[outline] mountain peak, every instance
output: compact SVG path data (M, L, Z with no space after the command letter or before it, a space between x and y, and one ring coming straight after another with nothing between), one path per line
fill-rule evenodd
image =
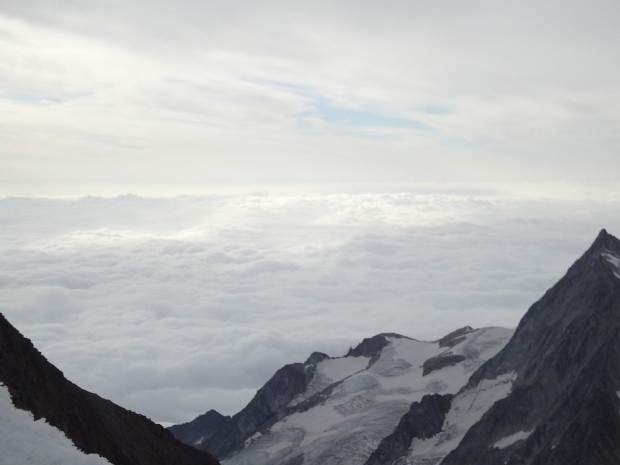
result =
M389 344L389 338L397 339L406 337L395 333L381 333L370 338L366 338L354 348L350 348L345 357L356 357L363 356L370 357L377 356L384 347Z
M620 320L618 314L620 295L617 290L620 279L620 240L602 229L591 246L557 283L538 301L530 307L508 344L494 357L477 370L459 395L464 403L468 394L477 392L481 386L500 382L503 376L514 379L511 391L487 411L482 419L468 431L458 446L441 463L445 465L516 463L536 463L574 465L582 463L601 464L620 463L620 418L618 414L618 390L620 386L620 369L617 362L620 355Z
M593 243L586 253L591 252L600 252L604 249L609 249L615 252L620 253L620 240L614 236L608 233L606 229L601 229Z

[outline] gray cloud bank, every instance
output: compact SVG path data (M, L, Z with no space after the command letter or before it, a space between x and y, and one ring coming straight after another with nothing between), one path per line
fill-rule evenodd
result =
M620 197L618 191L585 201L458 193L291 194L257 194L162 198L121 197L66 200L11 198L0 199L1 311L77 384L160 421L183 422L212 407L229 414L239 410L267 378L284 363L303 360L315 349L339 356L362 338L389 330L421 339L434 339L461 325L514 327L529 305L551 286L588 245L601 227L620 233Z

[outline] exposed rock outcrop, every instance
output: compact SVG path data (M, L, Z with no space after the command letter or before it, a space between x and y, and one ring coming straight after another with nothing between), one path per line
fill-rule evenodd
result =
M424 396L420 402L414 402L411 406L409 412L403 416L393 433L382 440L378 447L370 456L364 465L375 465L390 464L404 456L414 438L424 439L432 437L441 430L446 414L449 410L453 396L449 394L444 395L434 394Z

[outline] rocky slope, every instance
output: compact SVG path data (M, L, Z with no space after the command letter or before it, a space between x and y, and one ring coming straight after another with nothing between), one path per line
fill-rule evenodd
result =
M15 407L32 413L34 421L43 417L48 424L60 430L83 452L102 456L114 465L214 465L220 462L206 452L199 451L176 440L167 430L144 417L120 407L109 401L80 388L65 378L61 371L48 362L34 347L30 341L24 337L0 314L0 381L8 391ZM0 462L4 460L0 450ZM28 444L27 437L23 444Z

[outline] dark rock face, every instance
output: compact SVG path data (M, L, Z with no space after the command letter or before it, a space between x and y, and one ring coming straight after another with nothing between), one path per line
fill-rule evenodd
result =
M286 406L298 395L304 392L315 374L316 363L306 364L297 363L284 366L261 388L247 406L233 417L225 426L210 437L201 442L197 447L209 451L217 456L224 457L243 447L245 440L254 434L269 427L282 417ZM316 360L322 357L315 357Z
M215 410L211 410L206 413L199 416L190 422L171 426L168 429L177 439L184 443L192 445L198 445L205 441L208 441L215 433L224 428L230 423L231 417L222 415Z
M32 412L36 419L45 418L47 422L63 431L79 449L87 453L94 453L102 456L115 465L214 465L220 462L205 452L196 450L176 440L168 431L141 415L132 412L94 394L83 390L66 379L61 371L48 362L34 347L30 341L24 337L0 313L0 381L7 386L15 406Z
M304 365L315 365L324 360L329 358L330 357L326 354L319 352L313 352L304 363Z
M620 280L616 274L618 270L602 254L620 257L620 241L603 230L589 250L570 268L565 276L531 307L520 323L513 337L506 347L474 373L465 389L474 389L485 378L490 379L514 371L518 376L508 397L496 402L467 433L457 448L441 462L446 465L493 465L501 463L543 465L601 465L620 464L620 399L616 393L620 390ZM496 442L520 431L527 432L526 437L502 448Z
M423 376L427 375L434 371L439 370L443 368L448 366L452 366L466 359L466 357L461 355L449 354L443 354L432 358L425 361L423 365Z
M370 338L366 338L354 348L349 349L345 357L356 357L361 356L372 357L380 353L383 348L389 343L386 337L400 338L405 337L394 333L385 333L376 335Z
M392 434L383 439L378 447L371 455L364 465L376 465L391 464L405 454L414 438L424 439L429 438L440 432L446 415L449 410L453 396L449 394L447 395L434 394L424 396L420 402L414 402L411 406L409 412L405 414Z
M440 347L452 347L465 339L467 333L473 331L473 328L469 326L465 326L454 331L445 336L438 341Z

